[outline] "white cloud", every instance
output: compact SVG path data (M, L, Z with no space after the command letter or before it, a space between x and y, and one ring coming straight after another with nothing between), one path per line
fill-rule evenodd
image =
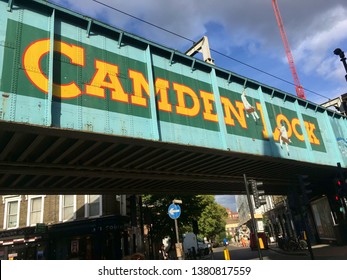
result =
M333 50L345 40L347 39L347 16L347 10L342 7L337 7L327 12L320 18L322 22L326 22L326 25L320 25L322 29L312 29L312 33L301 42L293 52L297 63L303 65L302 69L308 74L314 72L324 78L331 78L335 75L331 75L332 72L337 71L336 67L336 63L333 63L333 60L338 60L333 55Z
M217 0L213 1L205 0L167 0L163 1L153 0L140 1L134 0L123 1L119 0L51 0L51 2L60 3L69 8L150 40L174 49L185 51L192 43L186 40L132 18L119 12L127 13L184 37L197 41L204 35L208 35L211 48L251 65L256 62L258 68L269 72L282 66L281 73L289 72L289 66L284 54L284 50L271 2L262 0ZM306 76L304 87L316 89L320 80L325 81L329 80L332 87L342 86L340 76L344 77L342 65L332 61L338 58L331 53L336 47L347 48L347 0L292 0L290 1L278 1L285 27L299 73ZM244 71L244 66L240 65L236 66L234 61L230 61L230 66L234 72ZM258 76L252 74L252 78L262 82L263 74L258 72ZM224 60L215 63L227 68ZM97 2L105 3L115 9L110 9ZM334 85L334 80L338 85Z

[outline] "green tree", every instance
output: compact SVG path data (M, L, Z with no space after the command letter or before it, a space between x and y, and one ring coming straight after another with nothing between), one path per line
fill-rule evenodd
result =
M161 239L166 236L170 236L174 240L176 241L176 235L175 231L174 220L169 217L168 212L168 208L174 199L179 199L183 201L182 205L180 205L181 209L181 214L177 221L179 229L180 235L184 232L188 231L192 231L192 220L197 218L203 210L204 206L201 202L202 198L199 196L160 195L159 195L146 195L142 197L143 205L149 210L151 218L152 226L151 236L154 241L161 242Z
M204 204L206 205L200 216L198 224L199 224L200 235L209 239L215 240L216 236L221 234L225 234L225 229L227 214L226 209L217 203L215 201L213 196L204 196L203 200L205 200Z
M180 238L184 232L192 232L192 221L197 220L198 221L200 236L205 237L212 238L219 233L225 230L225 218L227 214L224 208L215 202L214 196L210 195L188 195L184 196L174 195L144 195L142 199L144 206L149 213L152 226L151 235L154 242L161 242L162 238L169 235L176 243L176 235L175 231L174 220L169 217L168 212L168 208L174 199L178 199L182 200L181 211L181 215L177 220Z

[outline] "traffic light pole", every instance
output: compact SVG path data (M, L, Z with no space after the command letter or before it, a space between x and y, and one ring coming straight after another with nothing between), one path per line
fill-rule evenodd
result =
M299 202L299 212L300 218L303 223L303 227L305 232L306 232L306 240L309 253L312 260L314 260L314 256L311 244L310 233L310 229L306 222L308 218L307 209L307 204L303 201L309 199L304 199L303 196L306 196L305 191L306 193L306 188L305 184L307 184L304 179L308 176L303 175L299 175L299 179L300 189L296 194ZM301 190L302 195L301 198L298 194Z
M258 251L259 259L262 260L263 260L263 258L261 252L258 235L256 222L254 216L254 212L253 205L251 199L249 190L248 186L248 182L245 173L244 176L244 180L247 196L248 203L251 216L252 223L253 225L254 233L256 241Z

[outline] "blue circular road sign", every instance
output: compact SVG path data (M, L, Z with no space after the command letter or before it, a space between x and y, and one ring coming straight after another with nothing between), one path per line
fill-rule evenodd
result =
M168 213L169 217L173 219L177 219L180 215L181 213L181 209L179 205L173 203L173 204L170 205L168 209Z

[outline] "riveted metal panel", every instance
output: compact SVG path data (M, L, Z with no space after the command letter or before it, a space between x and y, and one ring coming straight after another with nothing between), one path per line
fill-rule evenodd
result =
M253 155L260 155L335 166L337 161L347 166L346 139L346 118L308 101L301 100L294 96L198 60L98 22L42 1L17 1L14 9L7 11L7 1L0 0L0 120L105 134L202 147Z

